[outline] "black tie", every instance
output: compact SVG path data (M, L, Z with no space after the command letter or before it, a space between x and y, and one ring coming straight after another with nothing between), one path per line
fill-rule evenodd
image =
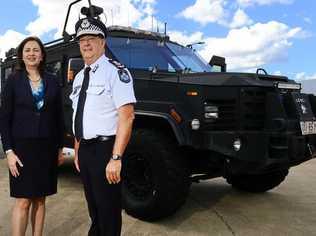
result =
M91 69L90 67L86 67L84 71L84 76L80 92L78 100L77 108L75 118L75 136L78 142L81 138L83 138L83 115L84 107L86 99L86 91L88 87L89 83L89 72Z

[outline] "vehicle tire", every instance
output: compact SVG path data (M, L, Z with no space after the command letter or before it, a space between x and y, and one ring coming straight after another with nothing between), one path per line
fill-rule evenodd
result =
M227 182L229 183L235 188L239 190L256 193L265 192L272 189L277 186L282 182L283 182L285 178L288 174L288 169L282 169L284 170L275 171L275 172L258 175L238 175L230 176L227 178Z
M170 138L155 130L138 129L133 132L131 139L124 156L122 193L123 195L123 207L127 214L145 221L154 221L172 214L185 203L189 190L191 184L187 168L185 155L181 155L177 144Z

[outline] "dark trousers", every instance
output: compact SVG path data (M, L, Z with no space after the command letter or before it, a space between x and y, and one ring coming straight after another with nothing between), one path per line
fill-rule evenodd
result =
M85 196L87 201L89 213L92 223L89 231L88 236L119 236L121 233L122 220L121 211L121 184L109 184L106 178L105 172L106 166L112 155L112 150L114 143L114 137L109 140L105 141L85 142L81 142L78 153L80 172L84 188Z

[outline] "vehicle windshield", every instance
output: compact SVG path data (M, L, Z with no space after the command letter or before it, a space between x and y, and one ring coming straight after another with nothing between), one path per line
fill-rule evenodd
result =
M107 43L110 49L120 62L124 64L131 69L140 69L151 70L155 69L161 71L175 72L177 71L198 72L211 72L211 67L195 54L192 49L184 47L174 43L166 43L161 41L146 39L140 39L112 37L107 37Z
M211 72L211 66L206 63L203 59L196 54L192 48L185 47L174 43L169 43L168 41L167 45L174 54L174 57L177 57L179 61L181 61L183 66L182 69L183 69L194 72Z

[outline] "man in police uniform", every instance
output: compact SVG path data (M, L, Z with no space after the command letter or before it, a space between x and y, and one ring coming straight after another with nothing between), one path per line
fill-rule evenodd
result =
M119 63L107 58L104 54L107 33L105 25L97 19L90 17L79 20L76 24L76 36L79 41L80 50L86 66L77 75L73 84L73 90L70 96L73 103L73 129L75 136L75 167L80 173L83 183L90 216L92 223L88 235L113 236L120 235L122 222L121 213L121 159L130 138L134 116L134 109L133 105L136 101L134 94L132 78L128 70Z

